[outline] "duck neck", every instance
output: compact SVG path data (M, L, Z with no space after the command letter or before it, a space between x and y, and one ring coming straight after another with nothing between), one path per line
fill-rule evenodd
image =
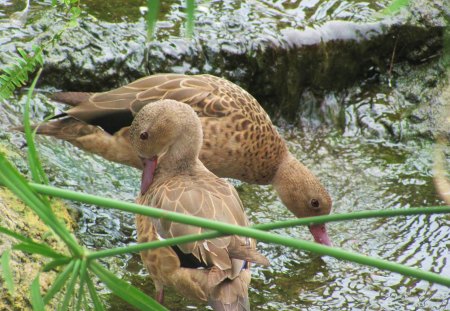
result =
M295 194L299 194L306 189L310 181L310 176L311 174L308 169L289 153L286 153L280 164L272 182L275 189L284 205L293 213L298 217L303 217L296 208L298 204L298 198Z
M193 128L186 129L188 130L181 131L180 136L175 141L161 157L160 162L160 167L165 169L169 169L177 174L184 171L188 171L193 168L197 164L200 150L202 143L202 136L201 130L199 131Z

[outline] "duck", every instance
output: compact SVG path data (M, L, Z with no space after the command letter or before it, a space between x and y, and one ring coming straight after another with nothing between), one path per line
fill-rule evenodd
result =
M132 122L129 132L131 145L141 161L143 168L140 193L136 200L139 204L151 206L172 212L177 212L242 226L249 225L243 206L235 189L230 183L210 172L200 160L199 155L202 144L202 128L199 118L191 107L177 101L165 99L157 101L140 109ZM250 267L252 263L268 265L270 261L256 250L255 240L233 235L168 247L142 251L141 258L155 284L157 301L163 304L165 287L172 288L189 299L207 302L215 310L239 310L246 311L250 310L248 288L251 278ZM182 235L203 233L206 229L178 223L165 219L155 219L142 215L136 215L137 235L139 243L182 236Z
M138 111L148 104L163 99L173 99L191 106L200 118L203 130L203 143L200 153L200 159L209 170L220 177L237 179L251 184L266 185L271 184L284 205L297 217L311 217L331 214L332 200L328 192L317 177L290 152L286 143L272 123L268 115L255 98L242 88L226 79L210 75L156 74L142 78L122 87L101 93L69 92L60 92L53 95L53 100L73 106L70 109L39 126L37 133L62 139L86 151L99 155L105 159L137 168L142 169L142 163L131 145L129 134L130 125ZM332 245L325 224L310 224L309 229L316 242L327 245Z

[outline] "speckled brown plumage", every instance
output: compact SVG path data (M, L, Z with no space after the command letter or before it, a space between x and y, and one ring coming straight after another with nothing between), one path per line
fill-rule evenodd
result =
M146 107L137 115L130 130L132 146L142 159L159 158L152 182L137 199L137 203L153 206L162 209L243 226L249 225L242 204L235 190L229 183L209 172L197 158L201 145L201 125L195 113L186 105L170 100L165 100ZM178 245L179 253L169 247L141 252L141 256L154 282L160 298L165 286L173 288L183 295L191 299L206 301L216 310L249 310L248 295L248 287L250 280L249 261L268 265L267 259L256 251L255 240L236 236L228 236L208 240ZM164 220L153 219L138 214L136 219L139 242L176 237L188 234L203 233L205 229ZM146 134L145 139L141 138L144 131ZM186 256L192 256L188 263ZM144 174L149 170L144 168Z
M43 124L39 129L38 133L54 136L68 141L82 149L99 155L109 160L141 168L141 163L129 144L128 128L136 112L148 103L161 99L174 99L190 105L201 119L204 136L200 158L207 168L220 177L229 177L256 184L273 184L283 203L298 217L325 215L330 213L332 204L329 194L316 177L289 152L285 143L271 122L269 116L250 94L238 86L224 79L208 75L160 74L143 78L117 89L108 92L92 94L82 93L56 93L54 99L74 106L66 112L68 116ZM326 234L321 237L315 236L316 241L328 244Z
M239 179L250 183L267 184L272 180L276 171L274 169L287 151L283 142L266 113L253 97L245 91L229 81L208 75L190 76L174 74L164 74L147 77L115 90L84 97L78 93L64 93L55 95L56 99L65 102L77 94L82 102L66 112L68 115L91 124L100 126L113 134L119 129L130 125L133 116L147 103L161 99L172 99L186 103L193 107L201 119L204 132L204 142L200 159L211 171L220 176Z

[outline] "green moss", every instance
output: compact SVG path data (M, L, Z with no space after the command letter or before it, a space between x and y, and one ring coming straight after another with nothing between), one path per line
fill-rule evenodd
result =
M0 187L0 221L0 226L5 227L29 237L37 241L44 241L60 252L67 253L67 250L62 242L58 240L35 214L19 200L6 188ZM47 259L41 256L28 254L18 251L12 251L11 264L15 286L15 292L13 297L8 293L4 284L0 289L0 310L26 310L31 308L29 297L29 286L42 266L47 262ZM56 215L72 230L75 225L74 221L69 214L63 202L57 200L53 200L52 208ZM41 273L41 291L44 292L49 288L55 276L55 272ZM0 253L7 249L9 249L17 242L12 238L5 235L0 235Z

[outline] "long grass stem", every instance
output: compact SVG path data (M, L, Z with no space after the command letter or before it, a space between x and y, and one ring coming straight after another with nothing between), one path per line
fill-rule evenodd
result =
M223 234L230 234L235 235L248 236L267 243L272 243L309 251L365 265L371 266L436 283L450 287L450 278L434 273L425 271L400 264L343 250L339 248L329 247L312 242L278 235L262 231L261 229L267 230L271 228L273 224L260 225L257 229L248 227L244 227L213 221L207 219L166 211L151 207L90 195L43 185L32 184L33 189L42 193L85 203L94 204L106 207L113 208L132 213L145 215L150 217L168 219L173 221L219 231ZM450 213L450 207L438 207L421 208L402 210L392 210L388 213L383 213L383 211L370 211L360 212L359 218L380 217L403 215L408 215L409 210L412 214L443 213ZM333 215L316 217L302 220L297 220L303 225L315 223L321 223L329 221L338 221L354 219L358 218L357 212L343 216ZM280 228L287 224L291 226L296 222L292 220L281 224L276 222L274 228Z

